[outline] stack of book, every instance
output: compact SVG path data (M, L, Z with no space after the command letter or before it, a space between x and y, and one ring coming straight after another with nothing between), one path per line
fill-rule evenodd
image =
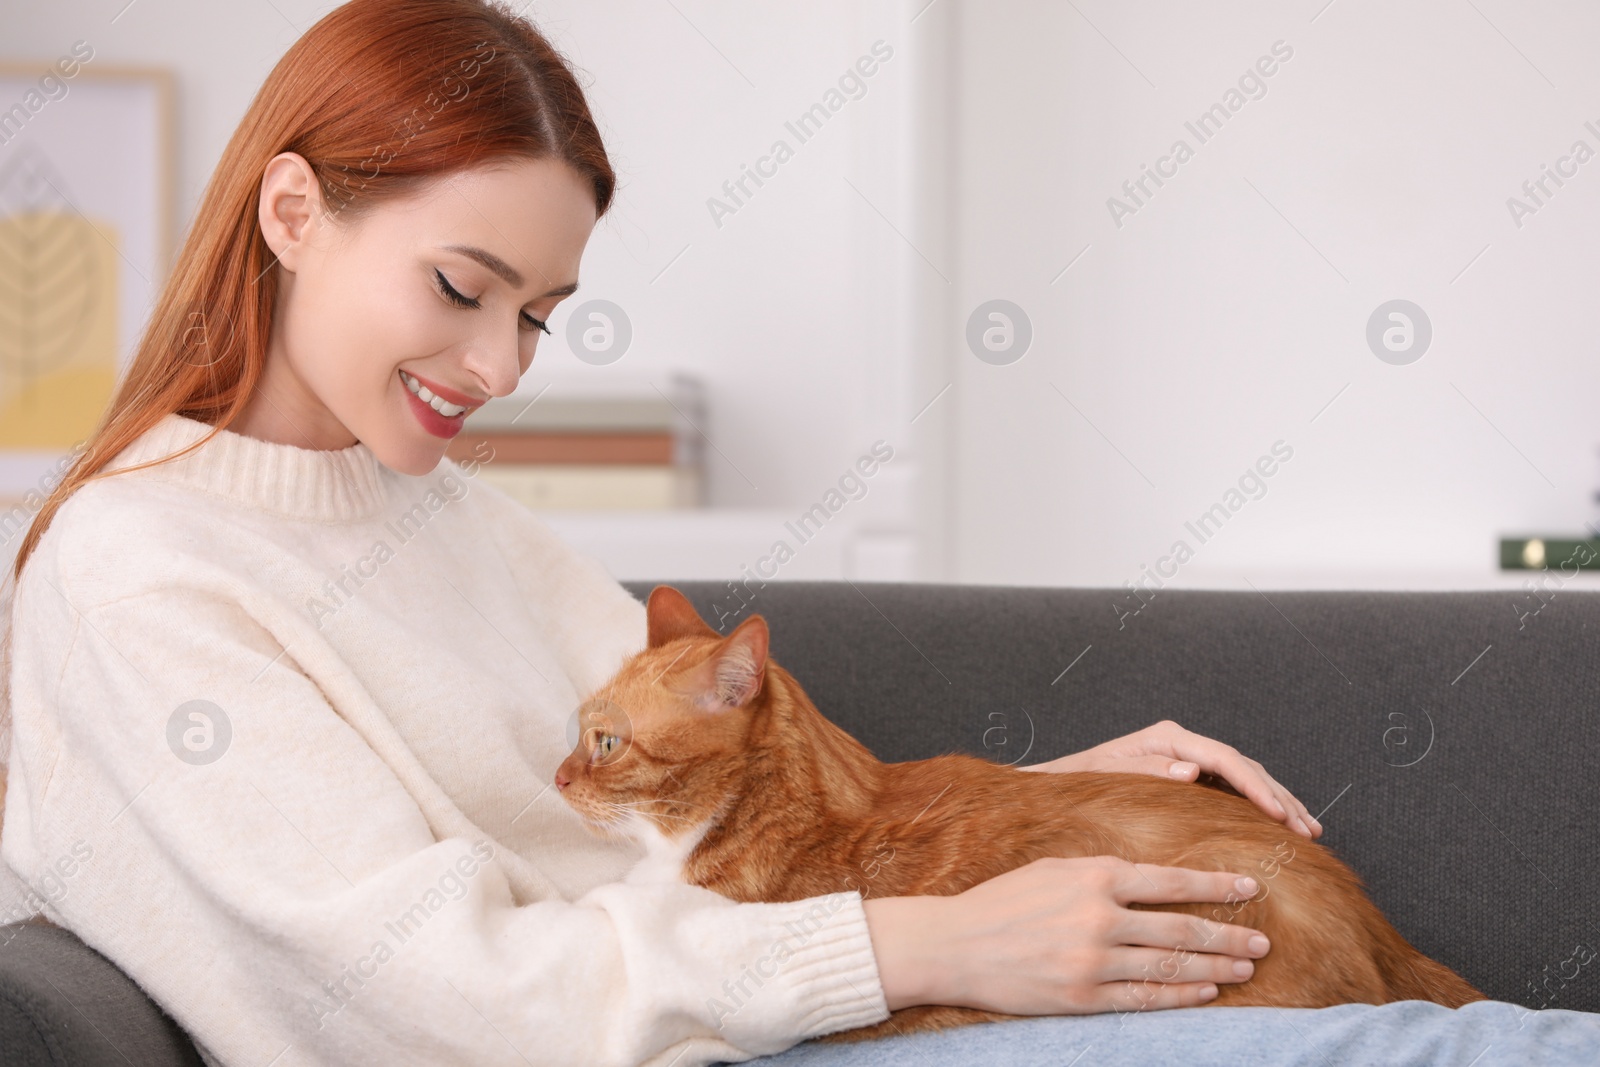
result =
M705 504L702 435L705 419L704 390L698 377L676 372L651 379L619 380L611 377L550 383L491 401L468 416L466 426L447 448L448 456L533 509L545 510L633 509L650 510L696 507Z

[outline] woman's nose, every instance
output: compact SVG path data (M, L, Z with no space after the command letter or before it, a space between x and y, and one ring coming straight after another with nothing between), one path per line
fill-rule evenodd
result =
M480 380L490 396L497 397L506 396L515 390L523 371L516 340L513 338L508 350L476 345L465 361L465 369Z

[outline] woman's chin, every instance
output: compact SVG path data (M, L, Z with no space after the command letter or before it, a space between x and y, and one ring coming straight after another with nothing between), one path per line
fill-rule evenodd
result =
M439 466L445 452L438 444L418 443L408 443L397 446L380 441L377 446L369 445L382 466L401 474L420 477L430 474Z

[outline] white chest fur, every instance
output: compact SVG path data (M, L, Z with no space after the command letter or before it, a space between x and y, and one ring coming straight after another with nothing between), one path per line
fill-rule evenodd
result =
M634 814L620 827L644 847L646 854L630 870L624 879L625 884L647 884L682 883L686 861L711 827L713 819L709 819L677 837L667 837L654 822L638 814Z

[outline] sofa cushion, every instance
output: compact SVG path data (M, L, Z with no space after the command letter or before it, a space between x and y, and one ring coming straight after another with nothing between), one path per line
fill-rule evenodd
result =
M0 927L0 1067L41 1067L48 1064L75 1067L201 1067L202 1061L191 1042L134 981L72 933L45 923L25 922Z

